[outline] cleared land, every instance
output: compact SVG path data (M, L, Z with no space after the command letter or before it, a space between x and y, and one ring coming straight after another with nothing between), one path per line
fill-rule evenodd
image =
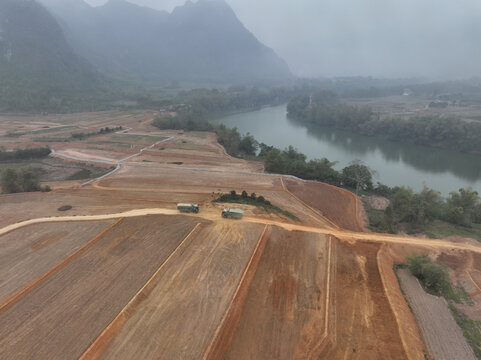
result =
M343 228L354 231L364 231L359 219L359 199L354 195L347 191L329 185L316 182L301 182L288 179L284 181L288 190L294 195L311 207L317 210L324 216L336 224Z
M380 244L350 243L338 242L336 249L336 263L334 297L335 314L334 318L335 328L330 334L330 343L319 358L332 359L406 359L407 355L404 349L397 325L395 316L385 293L377 262L377 253L380 249Z
M158 276L157 285L146 300L141 303L100 358L105 359L151 359L155 358L174 359L199 359L214 333L225 312L262 232L263 226L251 225L246 226L239 223L222 223L204 227L194 237L166 266Z
M269 238L258 268L250 286L237 324L229 324L224 331L231 331L230 336L225 336L226 340L231 338L231 342L223 345L225 352L222 356L214 356L211 358L240 359L313 359L319 357L327 330L326 314L330 311L325 307L330 303L328 278L329 274L329 242L324 236L297 232L286 232L275 227Z
M29 283L39 278L60 262L97 236L101 232L114 222L112 221L82 223L64 223L40 224L29 226L7 234L0 237L0 289L0 307L8 297Z
M421 286L416 278L410 274L409 270L405 269L399 269L398 272L402 287L417 318L427 347L429 352L434 359L445 360L459 359L460 360L476 360L475 355L463 336L463 332L453 318L448 307L446 300L426 293Z
M131 299L179 244L195 225L197 220L183 217L167 218L158 216L126 219L117 225L85 251L30 292L25 295L0 314L0 359L30 359L34 358L53 359L77 359Z
M463 314L481 315L481 245L461 239L436 240L362 232L359 201L354 194L328 185L263 174L262 163L230 158L216 140L214 134L159 131L150 125L155 113L150 111L112 112L41 117L0 117L0 140L6 148L51 145L57 152L92 159L112 159L114 164L123 159L120 170L108 177L81 188L79 181L53 182L51 193L0 195L0 233L8 226L32 219L47 218L45 223L14 228L0 237L0 287L5 299L0 307L0 358L90 359L95 358L238 359L423 359L422 342L417 327L400 290L391 266L415 250L447 261L455 270L453 277L469 291L475 304ZM220 219L221 204L211 204L214 194L234 190L261 195L300 218L298 222L250 205L239 205L247 214L241 222ZM105 134L72 141L71 132L94 132L106 127L124 126L125 134ZM202 210L198 215L177 216L177 202L197 202ZM56 210L64 204L72 207L66 214ZM9 131L21 134L3 137ZM70 160L68 165L77 166L78 161Z

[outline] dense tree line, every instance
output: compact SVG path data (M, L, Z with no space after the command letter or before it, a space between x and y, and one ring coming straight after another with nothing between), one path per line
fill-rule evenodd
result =
M41 186L38 172L34 171L35 170L29 168L17 171L14 169L7 169L2 173L1 178L1 185L3 193L12 193L29 192L42 191L46 192L50 191L50 187L48 185L44 187Z
M176 116L164 116L158 117L154 120L152 124L156 127L162 130L170 129L174 130L197 131L213 131L213 127L204 117L201 113L197 113L190 108L179 112Z
M378 183L377 187L373 188L374 193L386 197L390 200L390 204L385 211L382 217L371 222L372 226L381 231L396 232L402 226L413 232L420 232L424 231L427 224L435 220L441 220L458 226L471 227L473 223L481 224L481 200L478 193L470 188L451 192L445 200L439 192L425 187L421 192L414 192L412 189L404 187L396 187L392 188Z
M337 163L324 158L320 159L314 159L307 161L306 155L299 152L291 146L284 150L279 149L261 144L261 152L258 156L263 158L265 171L273 173L291 175L307 180L315 180L328 183L337 186L341 186L351 188L357 191L364 190L368 191L373 189L373 184L372 179L373 171L360 162L354 161L340 171L338 171L333 168Z
M315 180L354 190L358 193L361 191L386 197L390 200L390 204L381 216L371 220L371 225L378 230L396 233L401 227L416 232L423 232L427 224L435 220L441 220L458 226L471 227L473 223L481 224L481 200L477 192L470 189L460 189L456 192L452 192L445 200L439 192L425 187L421 192L414 192L411 188L401 187L390 187L381 183L373 184L373 177L374 171L359 161L354 161L340 171L333 168L336 162L332 162L325 158L306 161L307 157L291 146L284 150L260 144L261 151L258 156L263 158L265 170L272 173L291 175L307 180Z
M446 118L438 116L425 116L413 117L407 120L398 118L382 119L375 115L369 107L356 107L334 102L335 96L326 99L327 94L317 94L313 96L305 95L296 96L290 101L287 108L289 116L299 122L349 131L368 136L378 136L393 141L412 143L422 145L481 154L481 124L474 122L465 122L457 118Z
M51 149L48 147L37 147L35 148L17 149L10 151L0 150L0 161L5 162L10 161L25 160L29 160L38 158L42 158L47 156L51 153Z

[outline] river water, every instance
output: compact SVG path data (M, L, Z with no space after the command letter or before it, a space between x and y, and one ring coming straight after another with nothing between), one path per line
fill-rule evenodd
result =
M362 136L347 132L317 127L308 127L298 124L286 117L286 105L272 107L267 107L257 111L232 115L216 120L215 123L222 123L230 127L237 127L241 133L251 133L258 141L281 148L292 145L301 152L307 155L309 159L326 157L331 161L339 161L335 168L340 170L354 160L361 160L368 166L376 171L375 180L391 186L408 186L416 190L421 190L424 184L429 187L438 190L445 196L451 191L470 186L481 194L481 156L477 156L427 147L391 142L376 138Z

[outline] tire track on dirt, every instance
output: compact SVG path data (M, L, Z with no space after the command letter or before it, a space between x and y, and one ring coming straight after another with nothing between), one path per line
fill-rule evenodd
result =
M182 248L189 245L188 239L192 238L192 235L197 232L201 225L201 223L197 223L195 227L191 231L177 247L161 265L153 275L114 319L102 332L97 338L79 358L79 360L91 360L99 358L112 340L121 330L124 325L133 314L138 306L147 298L157 284L160 278L159 276L166 265L178 252Z
M336 343L335 335L336 333L335 316L335 301L330 301L334 293L332 290L336 287L332 283L335 279L336 260L335 243L333 247L333 240L332 236L329 236L328 245L326 272L326 288L324 324L324 331L319 343L311 352L314 358L318 358L330 342L333 347Z
M24 296L32 291L48 279L57 272L66 266L92 246L103 237L112 230L124 220L121 218L113 224L108 227L89 241L84 245L52 268L46 273L40 277L31 281L19 290L6 299L0 306L0 313L2 313L19 300Z
M213 339L206 348L201 360L222 359L224 353L228 347L232 339L237 324L241 316L243 306L247 297L250 285L254 277L263 254L270 235L270 229L267 224L259 238L258 242L240 280L230 304L214 334Z
M110 165L116 165L116 168L110 172L99 177L88 181L79 185L82 187L112 175L118 171L119 171L121 167L124 162L138 156L142 155L144 151L147 151L162 143L169 141L175 138L174 136L167 136L167 138L156 142L148 146L143 148L137 153L131 155L119 160L115 161L89 159L78 157L72 156L65 154L56 152L54 149L51 149L51 155L61 157L70 160L98 163ZM116 134L124 134L129 135L128 131L132 130L131 128L124 130L119 131L121 132L116 132ZM160 135L154 134L146 134L146 136L158 136Z
M336 224L327 218L323 216L320 212L309 205L296 196L290 191L288 189L284 183L283 177L280 177L281 182L283 190L305 207L312 211L318 218L319 216L321 220L326 222L332 225L332 226L337 229L341 228ZM317 220L319 220L320 219L313 217Z
M378 269L383 286L384 292L394 316L397 325L400 338L405 352L409 360L420 360L424 359L423 352L423 344L419 340L417 334L412 335L407 327L408 320L402 317L399 310L400 310L412 317L412 314L407 307L406 301L404 301L400 304L396 302L389 289L388 284L397 284L398 282L391 267L386 268L383 266L381 257L387 258L389 256L385 254L386 248L386 244L382 244L376 256L376 258ZM417 324L414 318L410 319L416 324ZM399 309L399 306L405 307L405 309ZM391 271L388 275L387 271ZM402 296L402 294L398 294L398 296Z

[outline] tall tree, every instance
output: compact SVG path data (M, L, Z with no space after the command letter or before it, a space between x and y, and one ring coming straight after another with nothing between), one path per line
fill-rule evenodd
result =
M367 166L360 160L354 160L349 166L345 167L342 171L342 179L345 186L351 187L356 189L356 194L358 194L360 189L367 190L372 189L373 187L372 179L375 172Z

